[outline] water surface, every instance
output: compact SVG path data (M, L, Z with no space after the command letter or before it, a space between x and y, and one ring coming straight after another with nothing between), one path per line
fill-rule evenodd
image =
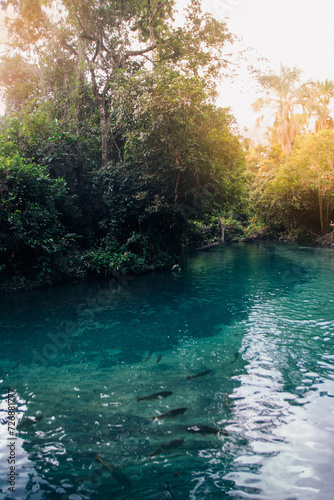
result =
M46 290L2 296L0 300L1 352L0 375L1 386L0 497L8 499L177 499L332 500L334 459L334 262L332 250L274 244L246 245L241 244L199 253L182 262L182 274L156 273L139 277L117 276L112 280L57 287ZM15 494L8 490L9 446L15 436ZM16 393L15 424L18 428L12 437L8 408L8 388ZM200 424L219 430L219 434L191 433L186 430ZM187 408L183 415L157 420L152 418L178 408ZM169 397L137 402L137 398L171 390ZM180 439L185 440L167 454L161 444ZM206 375L190 380L186 377L208 371ZM94 458L96 454L104 461L105 467ZM132 486L125 485L124 474Z

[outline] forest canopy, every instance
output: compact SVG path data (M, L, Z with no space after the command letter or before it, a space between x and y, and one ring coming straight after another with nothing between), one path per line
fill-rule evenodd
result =
M117 272L138 272L172 266L183 245L216 238L219 233L219 221L246 217L246 197L244 187L245 164L243 147L234 129L234 121L228 110L216 106L217 83L230 64L225 50L234 40L225 23L201 11L200 1L193 0L189 3L182 28L173 22L175 3L169 0L137 1L97 1L1 0L0 4L7 12L9 47L1 62L0 80L6 91L7 112L2 121L0 149L0 271L3 283L13 288L34 286L82 277L90 274L104 276Z
M273 125L267 129L267 146L257 145L250 148L247 157L248 172L251 194L250 199L255 219L274 235L280 235L287 239L318 237L330 230L330 222L334 217L334 135L332 114L334 107L334 84L331 80L319 81L302 81L302 70L281 65L280 74L271 73L261 76L259 80L265 95L254 102L254 110L262 113L269 109L273 117ZM259 117L259 124L264 115Z

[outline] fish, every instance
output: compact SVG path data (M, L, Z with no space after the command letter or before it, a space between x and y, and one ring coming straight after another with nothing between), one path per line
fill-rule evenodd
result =
M191 376L187 376L187 378L190 382L190 380L198 378L204 376L208 375L210 372L209 368L208 370L203 371Z
M178 448L184 441L184 438L179 439L176 439L163 443L151 453L149 455L150 460L152 456L156 456L161 454L162 453L167 453L172 449Z
M36 415L35 417L31 418L30 417L22 419L19 423L16 428L19 431L28 429L37 422L41 420L44 417L41 415Z
M141 364L143 364L150 359L151 355L148 356L143 360Z
M153 421L156 420L160 419L173 418L179 415L183 415L184 413L188 408L178 408L169 411L161 415L157 415L153 417Z
M215 335L217 333L221 330L221 327L218 327L214 329L211 333L211 335Z
M13 370L14 370L19 366L22 361L23 361L24 357L21 357L17 362L12 365L10 369Z
M228 435L227 431L218 429L219 428L212 427L205 425L200 424L196 424L196 425L188 427L185 428L186 431L194 434L198 433L202 435L209 434L218 434L220 433L227 436Z
M225 404L227 407L230 413L231 413L231 409L229 401L229 397L227 393L224 393L224 400Z
M95 457L96 462L100 463L106 471L108 471L114 479L124 486L131 486L131 482L127 476L119 469L112 464L106 462L100 458L98 454L96 454Z
M160 392L151 394L151 395L143 397L137 397L137 403L139 403L141 401L149 401L160 398L165 398L169 396L174 393L171 391L162 391Z
M158 364L161 359L162 356L163 355L159 354L156 361L156 364Z
M237 362L237 360L239 356L239 352L237 351L234 355L234 360L232 361L231 362L232 365L236 360Z

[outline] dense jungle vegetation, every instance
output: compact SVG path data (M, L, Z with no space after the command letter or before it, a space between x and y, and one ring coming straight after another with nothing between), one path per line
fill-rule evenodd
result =
M301 83L301 71L282 66L280 75L269 74L258 77L265 96L254 103L255 112L271 108L275 124L269 128L267 145L254 145L240 136L229 110L217 107L217 85L230 71L234 38L225 24L202 12L199 0L190 1L182 27L173 22L176 13L174 0L118 0L0 0L0 4L7 13L8 49L1 57L0 83L5 90L6 113L1 122L0 151L0 290L27 288L90 276L104 276L172 267L184 246L196 247L219 238L221 225L225 227L227 240L253 236L294 238L319 235L327 231L330 219L334 217L333 190L334 133L331 116L334 85L331 81Z

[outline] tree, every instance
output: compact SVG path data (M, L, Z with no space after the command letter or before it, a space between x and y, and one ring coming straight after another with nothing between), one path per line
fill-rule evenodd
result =
M22 274L31 279L36 279L40 284L50 283L50 280L57 267L59 274L65 270L61 268L60 260L66 251L72 235L68 234L61 220L65 208L69 203L65 201L66 185L62 179L51 179L46 168L32 163L27 164L24 159L15 154L10 158L3 155L6 149L6 145L2 145L0 153L0 272L2 279Z
M329 130L333 129L333 121L331 114L334 109L334 105L333 101L334 97L334 82L327 79L323 82L319 81L311 82L304 87L303 103L305 110L309 115L311 117L315 117L315 128L316 132L322 130Z
M253 104L254 111L258 112L269 107L273 111L274 117L274 124L277 130L277 136L283 150L286 155L290 155L292 151L295 139L303 123L302 115L295 115L296 106L300 105L300 94L301 90L300 83L300 79L302 71L295 67L289 68L281 64L280 75L272 73L259 77L259 82L267 93L267 97L257 99ZM264 119L263 115L258 119L258 124Z
M65 196L57 199L57 212L54 219L59 218L62 228L54 237L56 250L63 257L65 235L74 233L70 248L78 258L78 269L96 273L109 273L115 271L138 271L170 265L179 251L184 240L189 217L199 223L206 218L210 223L226 213L228 217L242 204L244 156L238 137L232 132L233 120L227 111L215 105L215 88L220 71L229 63L223 53L225 44L233 39L224 24L201 12L199 1L192 0L183 29L173 26L170 19L175 7L172 0L124 0L117 2L102 0L64 0L57 2L49 0L0 0L0 4L14 7L15 14L9 21L9 33L23 70L30 60L32 71L25 71L29 85L27 92L18 93L20 75L16 76L14 61L8 56L3 65L2 78L21 99L9 100L10 110L2 136L4 158L20 158L22 171L32 165L53 182L67 183ZM31 258L44 257L37 246L30 250ZM38 213L44 213L43 200L37 197L34 203L41 206ZM25 190L18 172L17 192ZM18 225L12 228L13 237L21 234ZM41 221L36 217L36 232ZM29 227L22 235L28 238Z
M29 58L36 59L44 79L43 86L48 87L45 81L52 59L51 54L56 46L59 52L57 60L64 62L58 68L64 76L63 83L57 78L57 89L67 87L70 79L78 86L88 85L94 97L99 116L103 165L116 157L114 132L110 119L110 107L113 101L112 83L121 71L129 77L145 66L148 69L161 64L177 66L182 72L203 73L216 77L220 68L225 66L229 63L223 55L224 44L233 40L224 22L215 20L212 16L202 13L199 0L191 0L184 29L174 28L171 22L175 8L173 0L147 0L140 2L133 0L123 0L119 2L112 2L105 0L63 0L58 2L51 0L1 0L0 4L5 8L9 6L13 6L15 15L7 20L12 46ZM74 70L70 77L64 61L68 61ZM53 88L51 93L55 91L54 72L50 83Z
M334 189L334 132L330 130L323 130L314 134L307 134L299 138L297 145L285 168L290 178L295 172L296 180L296 186L302 193L306 199L308 193L313 192L317 196L319 218L321 233L329 225L329 217L334 207L334 199L333 195Z
M118 132L117 142L123 145L120 151L121 159L117 166L111 163L97 172L95 184L99 188L107 210L104 215L106 232L125 243L131 233L151 236L151 242L160 240L172 247L178 246L189 216L200 218L208 214L218 214L235 209L242 198L244 161L243 151L237 137L230 130L232 119L225 110L218 108L211 102L212 96L205 87L205 82L198 77L183 76L176 71L157 68L153 71L138 73L130 79L122 79L114 89L114 103L111 118L115 128Z
M250 163L249 168L254 172L254 164L257 163L258 167L257 174L253 178L251 184L251 199L256 214L275 232L285 230L289 232L301 230L318 234L325 231L333 215L334 209L334 130L324 130L316 133L300 135L297 139L293 152L288 158L277 155L273 144L260 152L253 151L248 159Z
M230 130L232 119L225 110L217 108L212 101L214 94L206 89L205 81L197 77L184 76L173 70L161 70L157 68L154 72L138 74L130 80L125 81L115 93L115 104L112 117L124 140L124 161L132 165L134 170L154 186L155 191L184 203L189 202L193 191L221 179L224 174L231 179L242 162L239 142ZM232 191L225 186L224 193L232 195ZM223 182L219 193L222 195Z
M7 109L12 111L21 109L21 108L27 100L36 96L36 92L40 78L38 67L34 64L27 62L20 54L16 54L11 57L5 55L2 59L2 63L0 69L0 79L1 83L6 89L6 93Z

